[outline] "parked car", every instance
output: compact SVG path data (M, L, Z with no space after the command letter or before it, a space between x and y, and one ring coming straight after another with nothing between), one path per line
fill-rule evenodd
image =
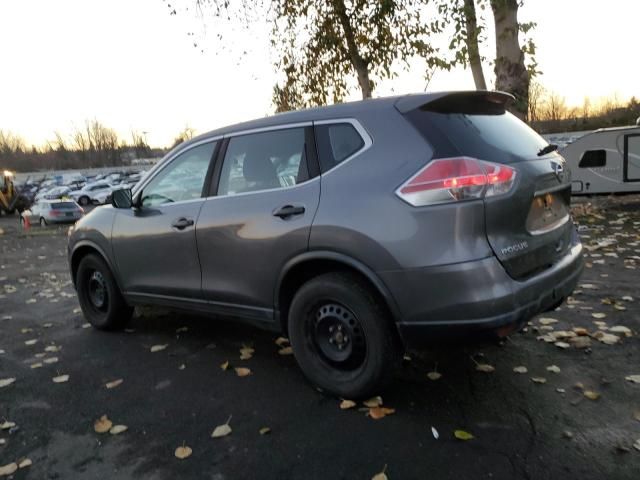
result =
M23 225L27 217L30 224L35 225L45 226L49 224L70 223L74 223L84 215L84 211L75 201L65 200L54 200L40 199L28 209L22 212L20 219Z
M312 383L324 390L349 399L375 393L392 376L405 348L423 348L445 336L509 335L536 314L556 307L573 291L583 267L582 250L570 213L570 182L563 158L537 134L505 109L513 97L501 92L450 92L377 99L283 114L216 130L175 147L133 190L114 190L111 206L97 208L78 222L68 238L69 266L85 318L99 330L121 327L137 304L156 304L243 319L284 333L289 338L298 364Z
M36 201L41 200L50 200L61 199L68 196L71 189L66 186L59 186L40 191L36 197Z
M112 187L109 183L99 181L94 183L89 183L79 190L69 192L69 196L79 203L80 205L85 206L95 203L100 203L100 198L104 198L101 195L111 193Z

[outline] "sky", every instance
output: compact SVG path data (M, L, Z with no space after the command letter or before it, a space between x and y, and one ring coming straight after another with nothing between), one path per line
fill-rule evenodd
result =
M167 146L187 124L200 133L222 126L267 115L272 112L271 91L277 77L268 46L268 26L257 21L248 33L233 22L214 23L210 16L201 17L192 10L183 10L194 0L177 0L179 15L170 15L166 0L0 0L0 129L21 135L29 143L40 145L53 138L56 130L66 135L89 119L97 119L118 132L122 139L130 139L131 130L144 131L151 146ZM579 105L585 96L600 97L616 94L619 98L640 97L640 66L634 53L637 49L640 0L526 0L520 11L520 20L538 22L534 35L542 85L565 97L568 104ZM377 86L374 96L424 91L426 82L422 70L415 68ZM459 68L450 72L436 71L428 86L429 91L474 88L470 71ZM491 56L492 45L486 45L485 54ZM216 32L223 32L223 42L218 39ZM490 67L485 67L485 74L490 78Z

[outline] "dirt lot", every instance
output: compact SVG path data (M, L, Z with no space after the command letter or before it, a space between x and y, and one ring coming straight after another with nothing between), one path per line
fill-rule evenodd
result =
M587 267L575 296L558 310L533 320L527 329L499 345L443 346L422 353L410 352L396 381L382 396L385 404L396 412L376 421L357 407L341 411L340 400L325 396L309 386L290 355L279 355L275 335L217 319L150 310L139 312L125 332L105 333L85 327L67 270L65 229L35 229L26 235L17 229L15 219L0 218L0 386L0 415L0 467L29 458L32 463L13 474L16 479L127 478L294 479L368 479L385 468L389 479L497 479L637 479L640 468L640 385L625 377L640 374L640 281L640 197L591 199L595 207L583 202L576 208L582 239L588 248ZM117 435L94 432L94 422L103 415L129 429ZM229 420L231 435L211 439L213 429ZM183 461L175 458L174 451L184 444L194 453ZM254 347L252 359L240 360L242 346ZM456 439L456 429L473 434L472 440ZM239 377L233 367L250 368L251 375ZM427 374L436 371L442 376L432 381ZM121 379L113 389L105 384Z

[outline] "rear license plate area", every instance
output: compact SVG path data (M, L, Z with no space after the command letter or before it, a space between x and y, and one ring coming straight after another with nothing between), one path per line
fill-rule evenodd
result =
M564 190L554 192L542 193L534 197L527 217L526 226L527 231L533 235L540 235L551 231L563 225L569 220L570 214L569 206L570 194Z

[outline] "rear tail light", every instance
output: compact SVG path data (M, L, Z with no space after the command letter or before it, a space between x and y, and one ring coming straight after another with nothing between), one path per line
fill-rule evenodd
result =
M405 182L396 192L401 199L414 206L420 206L472 199L476 199L503 194L509 192L514 183L516 171L508 166L467 157L454 158L436 159L432 161Z

